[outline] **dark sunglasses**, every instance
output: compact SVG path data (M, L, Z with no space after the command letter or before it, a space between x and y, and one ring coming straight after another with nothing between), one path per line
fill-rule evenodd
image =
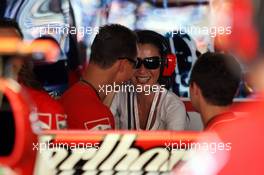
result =
M146 69L156 69L160 67L161 63L161 58L157 56L153 56L155 57L138 58L137 57L138 61L138 62L136 66L136 69L139 69L141 67L142 63Z

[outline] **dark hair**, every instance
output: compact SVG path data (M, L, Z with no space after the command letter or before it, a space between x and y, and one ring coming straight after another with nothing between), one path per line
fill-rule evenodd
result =
M24 62L18 74L18 82L21 83L27 87L30 87L37 90L43 90L43 88L41 84L37 79L35 74L33 70L33 63L31 59L27 58L28 59L24 59Z
M201 90L202 94L208 103L215 105L222 106L226 106L232 104L235 95L238 89L241 78L241 69L239 64L233 56L227 54L217 53L213 53L207 52L199 57L193 67L190 79L190 83L196 83Z
M136 33L138 37L138 43L143 44L151 44L155 46L159 51L159 54L162 56L160 57L165 57L169 52L169 47L167 42L165 38L165 37L158 33L154 31L148 30L137 30Z
M138 43L143 44L150 44L154 46L158 49L160 55L163 60L160 70L160 75L158 81L159 84L164 85L166 89L169 89L171 85L172 79L171 81L171 77L166 77L162 76L162 74L164 67L165 60L166 55L170 53L170 49L169 44L164 36L154 31L148 30L137 30L136 33L138 37Z
M137 55L137 37L135 33L126 27L123 26L118 24L109 24L111 25L106 25L102 27L100 27L99 32L96 36L92 44L91 49L90 62L94 63L98 65L103 68L108 68L112 66L119 58L126 58L135 60L135 59Z
M3 18L1 19L0 20L0 28L13 28L17 30L21 38L23 39L23 34L18 24L15 20L8 18Z

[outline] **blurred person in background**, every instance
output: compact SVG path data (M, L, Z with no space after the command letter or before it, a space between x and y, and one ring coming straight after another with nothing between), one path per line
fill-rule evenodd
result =
M53 61L49 61L41 59L35 60L33 62L34 66L33 70L37 81L41 83L41 85L45 91L49 93L49 95L56 99L59 99L65 90L68 88L69 84L69 68L66 57L64 55L57 40L53 37L49 35L44 35L36 39L32 42L45 41L46 41L54 43L59 49L59 55L57 59Z
M12 78L20 83L29 95L31 99L36 106L38 111L39 123L42 129L65 129L67 126L66 115L62 106L57 101L53 99L45 92L40 83L36 79L35 75L33 71L33 61L31 56L19 56L13 55L15 56L4 56L3 61L5 66L4 75L5 78ZM0 20L0 36L5 37L17 38L19 40L23 41L23 35L18 25L15 20L9 19ZM8 99L4 99L6 106L9 106L7 100Z
M139 91L126 89L126 93L121 91L116 93L111 106L111 110L114 115L119 129L138 130L183 130L186 128L187 120L185 106L178 96L166 89L170 87L169 83L163 75L162 75L164 67L166 54L169 54L169 48L164 37L156 32L148 30L136 31L139 40L138 47L138 56L139 64L131 80L132 86L136 87L141 86L143 89L148 86L149 93L143 90ZM156 91L150 88L155 86L157 86Z

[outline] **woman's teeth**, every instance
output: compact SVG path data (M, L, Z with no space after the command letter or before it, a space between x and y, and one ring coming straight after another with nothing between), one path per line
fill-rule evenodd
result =
M147 83L150 79L150 77L137 77L137 80L138 82L144 84L142 83Z

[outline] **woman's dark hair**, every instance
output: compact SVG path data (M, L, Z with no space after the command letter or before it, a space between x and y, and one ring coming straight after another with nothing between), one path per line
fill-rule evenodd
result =
M160 69L160 75L158 81L159 84L161 85L165 85L165 88L168 89L170 88L172 80L171 81L171 77L164 77L162 74L164 67L164 63L166 55L170 53L170 50L169 45L164 36L154 31L148 30L136 30L136 33L138 37L138 43L141 44L150 44L156 47L159 51L159 53L161 57L163 60L163 62Z

